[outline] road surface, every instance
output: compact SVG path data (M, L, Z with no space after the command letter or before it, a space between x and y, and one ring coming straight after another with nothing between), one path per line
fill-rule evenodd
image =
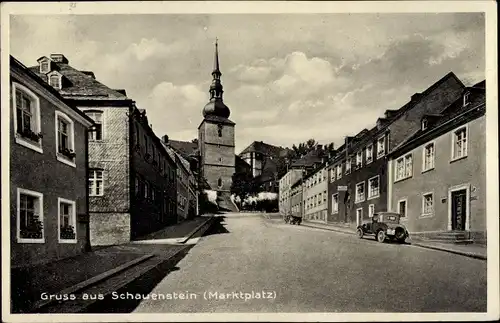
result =
M135 309L135 313L272 312L486 312L486 262L458 255L406 245L388 243L380 244L370 237L361 240L353 235L322 230L308 227L288 225L277 219L266 219L261 214L226 214L219 232L203 237L176 266L178 270L170 272L148 295L158 299L144 299Z

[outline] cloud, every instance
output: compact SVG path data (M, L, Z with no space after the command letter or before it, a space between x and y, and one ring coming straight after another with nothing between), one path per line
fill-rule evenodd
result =
M341 143L345 135L352 135L373 124L386 109L396 109L405 104L413 93L420 92L451 71L470 85L485 78L484 13L367 14L263 15L137 15L115 16L95 15L69 16L11 16L11 53L28 66L34 65L38 57L52 53L64 53L75 68L94 71L98 80L113 88L126 88L128 96L135 100L140 108L145 108L155 131L160 135L167 133L172 139L189 140L197 136L197 128L202 119L202 109L207 102L213 59L213 41L218 35L225 103L231 108L231 119L236 122L236 150L240 151L254 140L260 140L273 144L287 146L313 138L327 143L333 141Z

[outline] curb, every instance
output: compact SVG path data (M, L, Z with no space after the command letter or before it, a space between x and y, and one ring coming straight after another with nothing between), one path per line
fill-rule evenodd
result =
M411 245L416 246L423 248L435 250L442 251L455 254L464 256L476 259L487 260L487 256L482 256L484 255L468 252L455 250L447 248L439 247L434 246L425 244L421 244L417 242L411 242Z
M455 250L448 248L439 247L425 244L423 244L416 242L411 242L410 245L419 247L424 248L451 253L476 259L487 260L487 256L484 256L480 254L469 252ZM308 227L320 229L348 234L355 234L355 232L350 232L338 229L333 228L329 228L311 225L302 223L301 225Z
M320 226L317 226L309 224L303 222L301 225L303 226L320 229L330 231L342 233L349 234L355 234L355 232L353 232L345 230L333 228L324 227Z
M207 220L202 223L192 231L189 233L187 237L183 240L179 241L180 243L184 244L189 240L202 228L208 223L211 224L209 226L209 228L212 223L209 223L210 222L214 220L215 218L214 216L210 216Z
M69 287L62 290L57 293L58 295L71 294L90 286L98 283L135 265L137 265L153 257L153 254L148 254L128 262L117 267L100 274L89 279ZM29 311L33 311L58 301L53 299L43 300L35 302Z

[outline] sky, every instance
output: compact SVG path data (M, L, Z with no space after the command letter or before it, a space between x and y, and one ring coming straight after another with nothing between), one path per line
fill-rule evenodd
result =
M191 140L197 137L197 129L202 119L202 110L209 98L208 92L213 64L215 37L219 38L219 54L224 90L224 101L231 111L230 119L236 123L236 153L255 141L290 147L312 137L322 144L333 142L337 147L342 144L345 136L354 135L363 129L372 127L386 109L397 109L407 103L412 94L423 91L451 70L468 86L485 79L485 26L483 13L441 13L332 14L208 14L106 15L24 15L10 16L10 53L27 66L34 66L39 57L57 53L65 54L73 68L94 71L98 81L112 88L126 89L128 97L136 101L139 108L145 109L154 131L160 137L165 134L176 140Z

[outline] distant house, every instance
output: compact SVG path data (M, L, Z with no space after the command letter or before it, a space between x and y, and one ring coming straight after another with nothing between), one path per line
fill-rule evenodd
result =
M359 225L363 220L368 219L376 212L388 210L387 183L388 179L387 164L387 153L393 149L421 127L421 120L424 115L438 113L461 96L465 87L461 81L451 72L421 93L415 93L407 104L396 110L386 110L384 118L379 118L372 129L364 129L354 136L346 138L346 143L339 148L336 157L330 160L328 169L329 175L328 202L328 221L353 226Z
M279 179L279 195L278 199L279 211L282 214L288 214L291 212L292 202L292 191L291 193L292 186L309 174L320 167L326 161L326 153L323 149L322 145L318 145L316 149L312 150L300 159L295 161L290 165L286 174Z
M442 233L452 232L462 239L469 239L479 242L486 242L486 157L485 81L464 89L454 102L435 114L424 114L420 120L420 128L389 153L389 209L402 213L404 222L412 233L438 236Z
M96 129L89 137L89 163L88 186L90 197L89 203L91 244L96 245L108 245L126 242L174 222L177 214L171 190L175 185L175 164L162 149L161 141L156 137L149 124L144 110L138 109L134 101L127 97L124 89L112 89L99 82L93 72L78 70L71 66L67 58L61 54L53 54L48 57L42 57L37 61L39 65L29 68L62 95L65 99L94 120Z
M87 180L88 150L87 139L89 128L93 126L93 121L77 109L43 80L17 60L11 56L10 63L10 206L11 265L13 268L47 262L80 254L89 249L88 198Z
M304 177L302 181L303 185L303 216L304 220L324 222L327 222L327 209L328 211L327 196L328 184L327 169L324 164L314 170Z

